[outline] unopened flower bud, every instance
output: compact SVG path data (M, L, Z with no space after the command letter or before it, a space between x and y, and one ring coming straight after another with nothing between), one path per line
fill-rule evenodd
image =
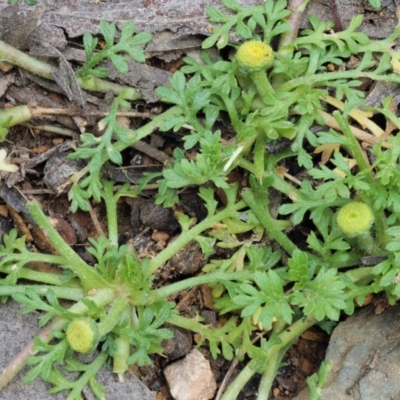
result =
M267 44L263 42L257 41L249 41L244 43L238 48L237 52L236 57L239 67L247 72L253 72L261 70L265 70L271 67L274 60L274 53L272 48Z
M372 211L369 206L364 203L356 201L352 201L340 209L337 216L337 222L338 226L344 234L351 237L359 235L368 231L373 223L374 221L374 216Z
M73 350L80 353L86 354L91 352L97 345L100 339L100 335L98 327L96 323L93 319L89 318L79 318L72 321L68 327L66 331L66 336L68 343Z

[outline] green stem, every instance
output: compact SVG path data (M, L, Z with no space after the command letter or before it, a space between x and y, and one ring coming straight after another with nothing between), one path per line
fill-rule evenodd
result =
M158 300L164 299L173 294L195 286L207 283L217 283L223 281L233 281L231 280L242 281L251 280L253 276L253 272L249 271L238 271L234 272L218 272L208 273L203 275L185 279L181 281L164 286L151 292L145 300L145 304L143 301L143 294L139 292L138 299L132 299L134 304L139 305L152 304Z
M347 119L338 111L334 111L333 116L339 125L343 133L347 140L350 149L357 162L358 167L361 172L365 173L367 183L371 185L371 190L374 191L375 181L371 169L362 151L359 143L351 131ZM367 191L364 196L362 193L361 196L365 202L369 205L374 214L376 231L377 231L377 241L381 248L381 249L385 248L388 240L386 234L387 227L386 220L383 210L377 210L370 198Z
M217 213L213 216L207 218L183 234L182 234L170 244L169 244L167 248L162 251L155 257L149 261L147 272L148 276L152 275L156 270L187 244L193 240L204 231L211 228L215 224L233 215L235 215L238 210L245 207L245 203L241 201L232 206L228 206L223 210Z
M108 353L102 351L89 365L89 367L74 383L73 389L72 389L67 398L67 400L78 399L82 398L81 396L82 392L91 379L95 379L94 378L105 363L108 357Z
M0 58L39 76L50 80L54 80L52 73L53 73L58 69L53 66L28 55L0 40ZM117 84L94 77L89 76L84 78L78 78L78 81L81 87L88 90L97 91L104 93L111 91L117 95L124 93L126 100L136 100L142 98L142 96L140 92L133 88Z
M259 133L257 136L254 147L254 152L253 150L255 176L257 180L261 180L263 176L265 169L265 158L267 155L266 149L267 141L267 136L263 133Z
M279 335L281 343L271 347L268 351L268 358L274 366L270 366L263 375L261 383L260 383L258 400L267 400L269 392L270 392L273 382L282 359L287 350L305 331L319 321L311 314L298 320ZM261 393L264 397L259 397Z
M114 341L115 348L113 356L113 373L117 374L120 382L123 382L123 374L129 369L129 365L127 363L128 358L130 355L130 344L129 337L120 335Z
M124 99L132 101L137 100L143 98L140 92L134 88L128 86L124 86L116 83L105 80L92 76L88 76L86 77L81 77L77 78L79 84L83 89L105 93L112 92L117 96L121 95Z
M53 255L40 253L35 253L26 251L28 252L19 253L3 254L2 263L18 262L16 263L22 262L26 264L34 262L41 262L49 264L68 265L69 263L64 257L60 256Z
M119 295L116 299L111 305L104 319L99 322L98 325L100 335L103 336L113 330L120 320L123 314L125 313L127 304L127 300L123 295Z
M131 353L131 349L130 340L129 336L121 334L114 339L113 367L113 373L116 373L120 382L124 382L124 374L129 368L127 361ZM125 307L124 314L121 319L125 322L125 328L133 330L132 316L133 310L131 306Z
M261 98L265 104L270 105L272 102L274 98L274 94L275 92L269 81L267 77L266 72L261 70L262 71L257 71L250 74L250 77L253 82L254 83Z
M22 268L18 268L18 279L23 279L50 285L77 288L81 287L78 280L73 279L66 281L61 274L46 272L38 271L27 268L20 267ZM9 266L2 269L2 273L3 272L10 275L13 271L13 266Z
M280 334L281 343L271 346L268 350L265 359L267 363L263 377L259 389L259 395L258 400L264 400L268 398L275 375L286 349L304 332L313 325L318 322L313 315L309 315L298 320ZM228 388L220 400L235 400L244 386L256 371L257 360L253 359L247 365Z
M297 246L277 227L276 220L272 218L267 209L261 205L263 202L258 200L251 189L248 188L243 190L241 194L243 198L254 214L266 230L267 233L270 238L276 240L286 252L290 255L297 249Z
M78 288L64 287L60 287L48 285L29 285L7 286L0 286L0 297L7 296L11 296L14 294L23 293L24 295L27 289L34 289L37 294L41 296L45 296L48 290L52 290L55 294L57 298L62 298L64 299L77 301L82 299L85 294L83 290Z
M120 196L114 195L113 189L114 185L113 181L103 180L103 187L102 196L104 201L106 205L107 219L108 237L111 242L112 246L118 247L118 232L117 209L117 203Z
M40 228L46 235L53 246L66 261L67 259L70 264L66 265L61 264L62 267L70 269L81 281L84 289L88 290L92 288L110 288L113 286L100 276L95 269L86 264L73 250L65 241L52 225L47 217L42 211L38 202L34 201L27 202L27 208L33 218Z
M9 363L3 370L0 376L0 391L12 380L25 365L27 361L27 359L38 352L34 349L34 342L32 339ZM37 336L38 338L42 339L45 343L49 343L54 337L54 332L63 330L70 321L69 319L60 318L56 318L41 331ZM86 299L94 302L98 307L103 307L110 303L115 297L115 291L108 289L100 289L92 296L85 296ZM89 309L81 300L68 309L70 312L82 315L88 313ZM0 292L4 287L0 286ZM52 288L53 290L62 288ZM67 289L71 291L76 289Z
M149 122L145 125L132 132L132 136L129 145L125 142L119 141L115 142L113 145L118 152L120 152L131 146L133 144L147 136L157 129L166 121L182 114L181 108L177 106L174 106L169 109L161 114L156 116ZM105 153L102 158L102 164L108 160L108 157Z
M373 267L359 267L361 268L353 269L350 270L344 273L352 282L359 284L362 283L363 287L369 284L374 278L374 276L372 272L373 271Z
M268 400L269 398L271 388L274 380L277 374L278 369L282 359L285 353L283 352L276 352L269 357L268 358L268 362L266 370L263 372L261 380L259 385L258 390L257 400Z
M29 107L25 105L22 105L14 107L0 110L0 127L10 127L25 122L30 121L32 117L31 111Z
M280 86L279 91L282 93L287 93L300 86L306 86L311 87L324 85L329 85L329 82L344 79L358 79L363 77L371 79L373 81L387 81L400 83L400 76L395 74L383 74L379 75L372 73L362 71L355 69L357 70L353 70L334 72L316 74L312 76L307 76L294 79L285 83Z
M56 69L56 68L44 62L32 57L2 41L0 41L0 58L44 78L54 80L52 74Z
M243 368L239 374L235 379L228 387L221 398L221 400L236 400L240 392L246 384L252 377L256 372L254 368L255 364L256 364L255 360L252 360Z
M300 199L304 199L302 192L286 181L278 176L275 172L271 171L264 171L264 179L273 179L269 186L273 187L280 192L284 194L288 197L295 202ZM247 160L242 158L239 162L239 166L247 170L256 176L256 168L254 164Z

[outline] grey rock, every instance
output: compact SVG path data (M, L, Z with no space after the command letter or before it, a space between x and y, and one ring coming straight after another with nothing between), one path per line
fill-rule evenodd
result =
M332 360L333 365L328 377L328 383L322 391L321 400L379 400L400 399L400 317L400 306L394 306L386 310L381 315L375 315L374 307L370 306L359 311L353 316L338 325L332 334L325 360ZM309 400L308 390L304 390L294 400Z
M0 336L2 340L0 348L0 375L2 370L9 362L33 337L39 330L37 323L39 313L32 313L25 315L18 315L18 311L23 307L13 301L8 301L7 304L0 304ZM103 368L97 376L98 382L106 387L106 398L109 400L154 400L154 396L149 390L137 377L130 373L125 374L123 383L118 382L116 376L108 368ZM52 395L47 393L51 386L38 378L28 385L23 385L23 379L30 367L25 367L0 393L0 400L66 400L68 393L64 392ZM89 389L84 389L84 396L86 400L94 400L95 398Z

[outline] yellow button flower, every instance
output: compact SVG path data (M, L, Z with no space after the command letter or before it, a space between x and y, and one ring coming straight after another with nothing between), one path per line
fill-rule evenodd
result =
M374 216L372 211L369 206L364 203L356 201L352 201L340 209L337 216L337 222L338 226L344 234L351 237L356 236L365 232L369 230L374 221Z
M98 327L95 321L90 318L79 318L72 321L68 327L66 331L66 336L68 343L73 350L77 352L85 354L91 352L97 345L100 338Z
M240 67L241 68L251 72L252 71L264 70L272 66L274 58L274 53L272 48L267 44L263 42L257 41L249 41L242 44L238 49L236 56L236 58Z

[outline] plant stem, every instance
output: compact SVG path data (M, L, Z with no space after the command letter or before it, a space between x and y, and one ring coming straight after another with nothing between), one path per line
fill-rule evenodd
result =
M0 58L44 78L54 80L52 74L56 69L56 68L46 63L28 55L21 51L0 40Z
M259 388L259 394L257 400L267 400L274 379L276 375L277 370L286 351L305 331L318 322L312 313L311 315L305 316L298 320L279 335L282 342L279 344L271 347L268 351L268 359L272 358L275 364L275 369L269 368L263 376ZM261 393L262 397L259 397Z
M32 113L29 107L25 105L22 105L14 107L0 110L0 127L10 127L25 122L30 121L32 117Z
M27 252L22 253L10 253L2 254L3 258L2 262L14 262L23 264L27 264L33 262L41 262L49 264L67 265L70 263L63 257L54 255L39 253Z
M400 76L396 74L386 74L388 75L380 74L376 74L355 69L346 71L332 72L316 74L311 76L305 76L293 79L285 83L280 86L279 91L283 93L289 92L300 86L306 86L311 87L328 85L330 81L334 81L344 79L351 79L368 78L374 81L384 81L395 82L400 83Z
M88 290L92 288L110 288L113 286L100 276L95 269L91 267L82 260L64 240L52 225L41 209L39 203L34 200L27 203L27 208L33 218L40 228L46 235L53 246L65 260L68 260L69 265L61 264L62 267L70 269L81 281L84 289Z
M270 183L270 186L275 188L275 189L289 197L292 201L296 202L300 199L304 199L302 192L286 181L278 176L273 170L269 171L269 161L267 164L267 169L264 173L264 178L268 180L268 179L272 179L272 183ZM256 176L256 168L254 164L249 161L245 159L241 158L239 161L238 165L247 170ZM276 163L272 164L275 165Z
M373 280L374 276L372 273L373 269L373 267L361 267L359 268L350 270L345 272L345 275L353 282L359 284L362 282L362 285L365 286Z
M271 217L268 210L261 205L262 203L256 197L251 189L247 188L241 192L243 198L252 211L260 222L265 228L269 238L276 240L285 251L290 255L297 249L297 246L277 227L276 220Z
M356 108L351 110L351 111L347 114L361 125L363 129L368 128L375 136L379 138L386 132L381 128L369 118L371 113ZM329 96L320 99L323 101L335 107L339 110L343 112L345 108L345 104L341 101L331 96Z
M127 360L130 354L130 346L129 337L120 335L120 336L116 337L114 342L115 348L113 356L113 373L116 373L120 382L124 382L123 375L129 368L129 365L127 364Z
M255 366L255 360L252 360L243 368L239 374L235 379L228 387L221 398L221 400L236 400L240 392L246 384L256 372L253 366Z
M117 209L117 204L119 196L115 195L113 190L114 182L112 181L105 180L101 183L103 183L103 187L102 196L104 201L106 205L107 219L108 237L111 242L112 246L118 247L118 232Z
M133 144L147 136L151 134L155 130L159 128L161 124L170 119L182 114L181 107L175 106L170 108L161 114L154 117L150 122L134 131L131 132L131 139L129 144L125 143L127 142L118 141L112 144L118 152L120 152L131 146ZM108 157L105 153L102 158L102 164L108 160Z
M34 349L34 343L32 339L9 363L3 370L0 376L0 391L12 380L25 365L27 361L27 359L38 352ZM56 318L40 332L37 336L45 342L48 343L54 338L53 332L63 330L70 320L62 318ZM86 296L86 299L93 301L99 307L108 305L115 297L115 291L108 289L100 289L92 296ZM85 304L81 301L80 301L69 308L68 311L82 315L86 314L89 310ZM5 287L0 286L0 290Z
M20 67L36 75L50 80L54 80L52 73L53 73L58 69L53 66L28 55L0 40L0 58ZM133 101L142 98L142 96L140 92L133 88L117 84L94 77L90 76L83 78L78 78L78 81L81 87L85 89L105 93L111 91L117 95L124 93L125 99Z
M359 170L365 173L365 181L371 185L371 189L372 191L375 185L375 181L368 163L365 159L364 153L362 151L359 143L352 133L346 118L337 111L333 111L333 115L347 140L354 157L356 159ZM387 228L386 219L383 210L377 210L369 199L368 193L365 195L361 195L363 199L370 207L374 214L376 231L377 231L377 240L381 248L384 249L387 243L387 238L386 233Z
M57 298L62 298L68 300L72 300L77 301L82 299L85 295L84 291L80 288L62 287L43 285L29 285L7 286L0 286L0 297L7 296L11 296L14 294L25 293L27 289L33 289L37 294L41 296L45 296L48 290L52 290L55 294Z
M112 82L92 76L85 77L81 77L77 78L79 85L84 89L103 93L112 92L117 96L121 95L124 99L132 101L137 100L142 98L141 93L133 87L125 86Z
M195 286L207 283L217 283L223 281L230 281L235 280L240 281L251 280L253 276L253 272L249 271L238 271L234 272L216 272L208 273L203 275L185 279L181 281L164 286L151 292L145 300L145 304L143 304L143 294L139 293L137 300L132 298L133 304L140 305L151 304L159 300L164 299L173 294Z
M286 349L304 332L317 322L316 318L312 315L302 317L285 330L278 336L281 340L281 343L271 346L268 350L265 359L267 363L259 390L258 400L266 400L268 398L275 375ZM235 400L244 386L256 371L257 360L255 359L250 361L228 388L220 400Z
M105 317L98 325L100 335L103 336L113 330L120 320L126 309L127 303L127 299L123 295L119 295L116 299L112 304Z
M105 363L108 357L108 352L100 352L100 354L89 364L90 366L79 378L74 384L73 388L69 394L67 400L72 399L77 399L81 398L82 391L89 382L90 380L94 378Z
M265 104L270 105L272 100L273 100L275 91L274 90L269 81L266 74L266 73L265 69L264 71L257 71L250 74L250 77L253 82L254 83L261 98Z
M67 287L74 288L81 288L78 280L73 279L66 281L61 274L53 273L38 271L27 268L22 267L18 269L18 279L23 279L42 283L50 285ZM2 269L2 272L8 274L12 273L13 266L9 266Z
M156 270L174 255L184 246L193 240L204 231L211 228L215 224L226 218L236 214L237 211L245 207L245 203L241 201L231 206L228 206L223 210L217 213L213 217L208 217L204 220L190 229L184 234L182 234L155 257L149 261L147 272L148 276L152 275Z

